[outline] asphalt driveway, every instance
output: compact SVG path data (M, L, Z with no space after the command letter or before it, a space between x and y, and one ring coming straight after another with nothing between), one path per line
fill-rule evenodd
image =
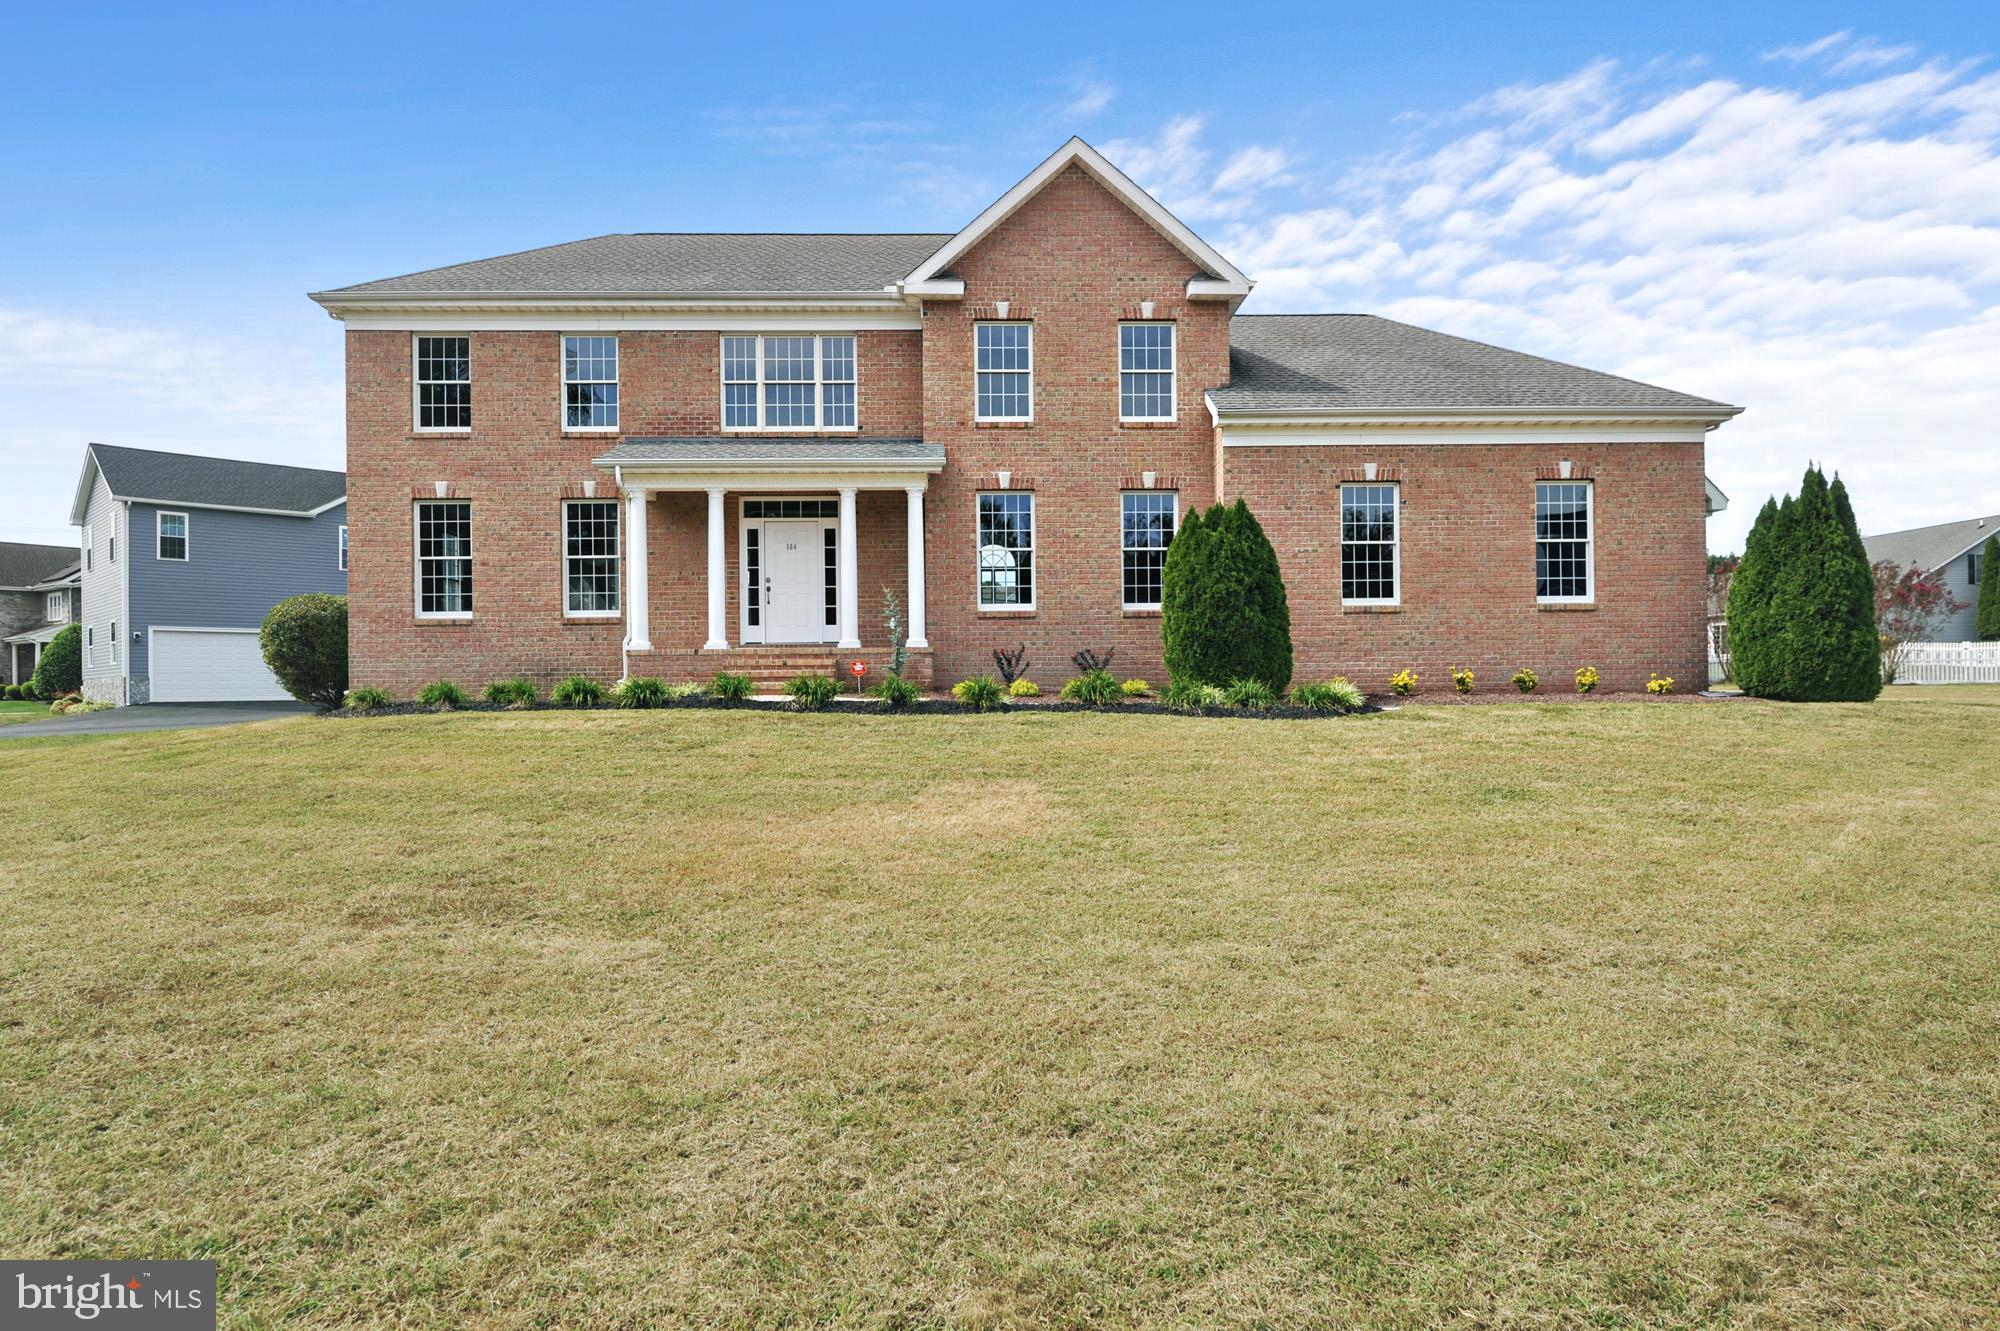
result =
M27 722L0 727L0 740L58 735L109 734L226 725L274 719L310 712L310 706L295 702L259 702L253 703L149 704Z

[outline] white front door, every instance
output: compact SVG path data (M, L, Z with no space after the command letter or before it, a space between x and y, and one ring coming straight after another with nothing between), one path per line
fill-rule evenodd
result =
M825 640L825 524L818 520L767 520L763 522L766 642L779 643L819 642Z

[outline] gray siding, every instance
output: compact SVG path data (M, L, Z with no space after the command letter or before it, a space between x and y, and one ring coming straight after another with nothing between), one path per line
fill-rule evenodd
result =
M83 619L87 642L83 654L84 693L94 699L121 703L126 702L124 684L128 651L111 652L110 629L114 622L129 648L131 617L126 611L126 574L131 551L125 538L123 505L114 499L101 473L95 477L84 520L90 546L82 576ZM110 555L115 536L117 555L115 562Z
M347 522L344 503L311 519L215 510L134 504L131 509L132 544L129 573L133 623L142 639L130 645L134 680L149 677L147 629L155 626L257 628L277 601L306 592L346 593L348 576L338 566L338 529ZM158 559L157 512L185 513L188 521L188 560L184 562Z
M1956 557L1940 571L1949 593L1964 606L1932 636L1931 640L1941 642L1958 642L1976 639L1976 618L1979 587L1970 582L1970 552ZM1982 578L1988 576L1988 570L1981 569Z

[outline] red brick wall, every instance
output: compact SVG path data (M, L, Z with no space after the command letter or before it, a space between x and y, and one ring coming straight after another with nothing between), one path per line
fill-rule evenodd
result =
M1405 667L1419 672L1423 690L1451 690L1450 668L1473 668L1481 689L1512 689L1507 679L1523 665L1535 669L1545 690L1569 691L1578 667L1596 665L1605 691L1642 688L1652 672L1673 676L1681 689L1706 687L1704 630L1705 500L1702 444L1558 444L1510 446L1400 445L1229 447L1225 451L1225 498L1244 497L1274 543L1285 576L1299 680L1344 674L1369 692L1385 692L1389 675ZM1339 491L1342 481L1362 481L1369 462L1401 484L1401 608L1343 611L1340 595ZM1573 461L1573 477L1594 481L1595 607L1538 607L1535 580L1534 487L1538 480L1557 480L1561 459Z
M939 683L993 670L992 649L1027 644L1031 677L1048 686L1072 674L1068 659L1078 648L1114 649L1118 673L1161 681L1158 615L1121 610L1121 488L1140 488L1141 472L1154 471L1159 487L1179 489L1181 512L1213 502L1213 435L1201 393L1228 378L1227 305L1185 301L1185 284L1198 267L1080 169L1072 166L955 265L967 288L963 302L926 302L923 342L924 436L945 448L949 465L932 483L927 505L928 621ZM1035 492L1037 608L1029 613L978 610L976 587L976 494L996 487L1000 468L1012 472L1012 488ZM1177 422L1171 425L1121 426L1118 419L1118 323L1139 317L1141 300L1155 301L1154 318L1176 322L1178 349ZM1008 318L1033 320L1034 330L1033 423L975 425L974 321L995 316L994 301L1009 301Z

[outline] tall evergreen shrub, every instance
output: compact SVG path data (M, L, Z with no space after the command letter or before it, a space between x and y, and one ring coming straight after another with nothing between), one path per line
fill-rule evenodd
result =
M1844 485L1837 479L1830 484L1816 466L1807 468L1798 496L1761 511L1730 593L1729 626L1736 681L1747 693L1797 701L1868 701L1880 694L1881 682L1880 644L1875 625L1873 577Z
M1240 679L1257 679L1281 693L1291 682L1293 657L1287 598L1275 550L1248 506L1239 498L1232 506L1214 505L1205 514L1191 513L1169 546L1163 571L1162 626L1164 661L1172 681L1221 685Z
M1980 586L1978 591L1975 630L1976 637L1984 641L2000 640L2000 536L1990 536L1984 544L1979 559Z

